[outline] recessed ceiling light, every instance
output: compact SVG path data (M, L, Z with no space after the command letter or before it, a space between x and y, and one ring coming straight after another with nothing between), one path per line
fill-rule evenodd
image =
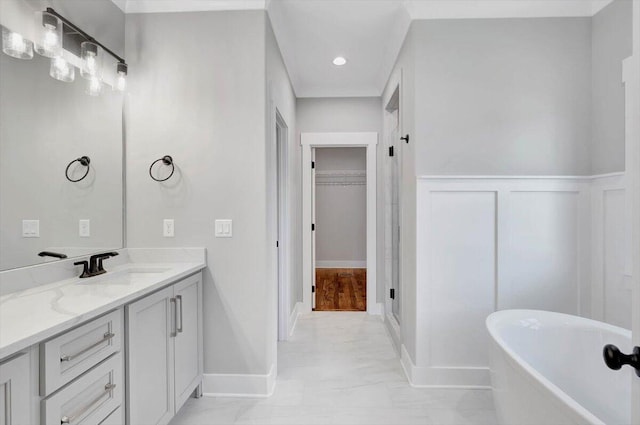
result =
M342 66L346 64L347 62L347 61L344 57L338 56L333 60L333 64L337 66Z

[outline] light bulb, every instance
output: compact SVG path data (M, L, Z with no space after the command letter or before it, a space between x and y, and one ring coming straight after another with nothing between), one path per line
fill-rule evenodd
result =
M51 77L60 81L67 82L73 82L75 78L75 70L74 66L61 57L51 59L50 72Z
M102 90L102 82L98 77L94 77L89 79L87 87L86 93L91 96L98 96L101 94Z
M81 53L82 65L80 69L82 78L91 79L94 77L102 79L102 50L97 44L88 41L81 43Z
M91 53L89 53L85 59L86 69L88 74L92 76L95 75L96 71L96 59L95 54Z
M117 81L117 90L120 91L125 91L126 87L126 77L123 75L119 75Z
M10 30L2 26L2 49L4 53L15 58L22 59L33 59L33 44L31 41L24 39L21 35Z
M35 48L37 53L45 57L54 58L62 55L62 32L63 26L61 21L57 16L45 11L36 13L40 23L40 34Z
M115 89L119 91L125 91L126 87L126 78L128 71L128 65L125 63L119 62L116 64L117 78L116 85Z

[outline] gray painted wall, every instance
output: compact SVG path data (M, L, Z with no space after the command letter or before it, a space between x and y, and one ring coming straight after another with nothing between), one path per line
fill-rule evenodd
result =
M302 302L302 288L299 283L302 279L302 204L301 147L296 138L296 101L295 94L269 19L266 19L266 61L267 81L269 97L266 110L267 114L266 119L268 138L271 142L270 158L269 163L273 166L276 160L275 143L275 120L277 111L287 127L286 142L286 148L288 157L287 182L287 209L289 220L289 236L278 242L284 251L288 251L290 258L285 274L289 283L289 317L297 302ZM270 202L269 207L274 221L276 213L274 201L276 200L275 188L271 187L268 198ZM276 318L276 312L271 312L271 318ZM274 230L271 239L277 238ZM272 262L278 261L274 256ZM273 282L274 287L278 282Z
M366 262L366 185L322 185L317 178L316 189L316 261L336 264L336 262ZM318 148L316 152L315 160L316 164L316 173L342 171L366 171L366 148Z
M625 170L625 101L624 86L622 82L622 60L632 55L632 2L628 0L616 0L603 9L592 18L592 131L591 153L592 157L592 174L601 174Z
M382 110L381 97L362 97L360 98L298 98L296 106L297 136L297 143L300 143L300 132L377 132L380 136L382 123ZM381 303L383 299L384 281L383 277L384 249L383 239L384 225L383 217L379 213L377 223L377 230L379 237L377 253L377 301ZM377 185L377 206L379 212L384 208L383 199L383 186L379 175ZM378 170L381 166L382 144L378 142Z
M416 78L416 171L418 175L458 174L475 175L586 175L591 173L590 153L591 87L591 18L534 18L530 19L479 19L414 21L412 27L416 42L415 54Z
M128 247L173 247L204 246L207 250L208 267L204 274L204 293L205 373L267 374L275 359L275 328L272 320L275 296L269 261L272 257L267 229L266 143L265 14L262 10L238 12L159 13L127 16L126 47L130 68L127 134L127 203ZM153 182L148 175L149 163L167 154L172 155L177 166L176 175L166 183ZM233 239L214 238L215 218L233 220ZM165 217L175 219L175 238L162 237L162 221Z

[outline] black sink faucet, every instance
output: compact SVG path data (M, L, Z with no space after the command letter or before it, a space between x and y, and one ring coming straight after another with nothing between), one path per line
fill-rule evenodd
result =
M75 262L74 265L83 265L83 271L79 278L86 278L95 276L100 275L106 273L106 271L103 267L103 260L112 257L119 255L117 252L106 252L108 253L95 254L90 257L89 261L83 261Z

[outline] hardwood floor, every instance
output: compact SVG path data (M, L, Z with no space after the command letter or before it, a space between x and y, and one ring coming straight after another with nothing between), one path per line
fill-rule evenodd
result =
M366 311L366 269L336 269L318 268L316 271L316 311Z

